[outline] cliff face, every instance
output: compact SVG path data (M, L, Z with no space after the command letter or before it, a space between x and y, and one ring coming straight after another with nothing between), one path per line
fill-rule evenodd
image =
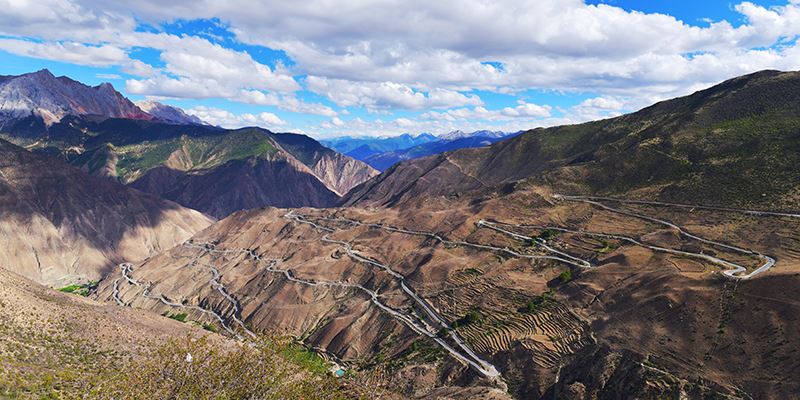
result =
M319 158L312 168L312 172L330 188L338 194L343 195L350 191L354 187L377 175L378 172L363 162L341 154L339 153L331 152Z
M352 188L378 174L378 171L363 162L329 149L308 136L289 133L275 133L271 136L279 146L309 168L329 188L341 196L345 195Z

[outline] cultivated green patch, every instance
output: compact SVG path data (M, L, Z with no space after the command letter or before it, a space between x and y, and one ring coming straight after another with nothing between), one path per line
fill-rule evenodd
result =
M97 281L90 281L92 282L81 284L75 284L60 288L59 291L66 293L71 293L80 295L85 297L90 295L97 287L99 282Z

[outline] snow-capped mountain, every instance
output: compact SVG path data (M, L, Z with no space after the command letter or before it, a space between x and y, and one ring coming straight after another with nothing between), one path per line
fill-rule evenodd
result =
M35 72L16 76L0 76L0 128L21 119L32 117L40 118L46 126L52 125L68 115L94 115L110 118L126 118L150 120L154 118L142 110L114 89L110 82L91 87L66 77L56 77L47 69Z
M138 107L159 121L174 124L183 125L181 124L204 125L208 125L206 123L196 116L187 114L185 111L178 107L168 105L152 100L144 100L135 102Z
M440 135L439 138L441 140L447 140L447 141L465 138L470 137L480 137L497 138L501 138L509 135L508 133L500 131L481 130L468 133L460 130L456 130Z

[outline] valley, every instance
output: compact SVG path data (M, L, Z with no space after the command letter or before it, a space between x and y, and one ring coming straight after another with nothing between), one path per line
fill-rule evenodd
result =
M388 140L348 139L335 144L366 152L416 143L413 148L474 141L482 144L411 157L377 172L365 163L327 148L309 136L257 128L227 129L206 124L176 108L128 101L110 87L90 87L42 73L3 78L16 84L47 81L57 89L109 95L99 103L110 115L89 114L71 102L56 114L31 105L30 114L6 113L0 143L0 234L5 266L0 278L33 291L53 315L80 307L78 328L61 320L61 331L74 332L100 314L99 343L102 353L118 341L137 349L123 352L136 364L147 351L145 330L156 332L159 343L181 349L206 340L224 363L203 373L223 373L226 365L272 369L265 359L291 371L276 387L312 391L282 398L308 398L318 385L334 398L620 398L788 398L799 391L800 324L800 202L796 182L800 73L763 71L729 80L691 95L664 101L630 114L579 124L540 128L517 133L456 131L436 140L422 135ZM24 86L33 100L44 93L54 103L60 98L52 87ZM14 324L26 312L16 305L8 317ZM245 366L226 357L244 350ZM20 368L59 369L26 361ZM84 296L52 294L43 285ZM364 379L374 392L354 392ZM119 118L117 107L138 118ZM182 366L183 353L167 353ZM169 341L187 335L188 345Z
M752 244L739 238L713 236L711 227L727 224L731 216L744 215L741 230L756 229L780 220L792 231L800 221L786 215L755 215L749 210L715 210L700 208L677 224L668 221L676 207L634 203L647 210L621 210L606 203L627 204L621 199L582 200L537 189L483 202L477 212L474 205L448 202L450 211L373 211L351 208L328 211L267 209L238 213L220 222L219 233L205 232L166 255L133 267L138 280L159 281L158 287L175 289L167 295L168 303L121 290L122 302L160 312L167 307L211 306L218 314L205 316L211 322L220 316L240 334L281 329L354 368L396 368L391 361L377 361L372 354L383 354L384 360L402 358L420 340L429 340L447 355L432 364L412 362L394 372L402 375L407 370L439 371L476 388L504 387L516 396L540 396L562 384L554 373L585 353L607 348L607 341L618 340L611 328L600 328L610 319L626 319L626 313L607 309L600 315L597 310L617 306L613 296L606 306L604 296L628 294L620 282L641 279L694 282L704 297L737 283L780 269L781 276L796 274L799 259L763 246L763 237ZM686 393L726 394L736 397L756 382L731 384L720 377L737 375L714 358L699 357L711 369L692 385L674 383L675 359L652 342L625 357L658 359L646 381ZM671 299L677 292L646 307L660 309L653 315L661 315L682 302L690 301L700 314L673 340L706 343L718 337L697 335L728 323L714 320L713 302L701 307L692 299ZM209 267L224 289L199 276L198 266ZM349 336L354 331L383 330L391 335ZM510 355L532 359L535 365L513 364ZM101 299L113 294L106 282L98 292ZM407 395L423 396L427 389L417 388ZM694 232L700 220L708 232ZM536 376L536 381L520 381L520 376ZM737 288L742 297L750 294L747 289ZM612 390L601 386L592 390Z

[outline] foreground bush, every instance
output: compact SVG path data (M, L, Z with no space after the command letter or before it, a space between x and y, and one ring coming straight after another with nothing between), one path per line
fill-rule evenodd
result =
M288 343L281 343L269 340L262 340L254 344L233 344L227 349L209 343L208 339L193 339L188 338L173 341L160 348L151 355L133 363L127 368L92 390L98 397L121 399L325 399L347 398L334 378L293 362L285 356Z
M342 378L335 378L327 370L327 363L312 353L305 352L299 345L283 340L262 339L254 343L235 343L187 337L169 341L149 354L126 361L117 358L84 364L81 369L75 365L63 365L58 370L41 373L14 374L14 379L0 379L0 398L97 399L131 400L140 399L349 399L391 398L391 394L382 389L386 381L370 375L350 374Z

